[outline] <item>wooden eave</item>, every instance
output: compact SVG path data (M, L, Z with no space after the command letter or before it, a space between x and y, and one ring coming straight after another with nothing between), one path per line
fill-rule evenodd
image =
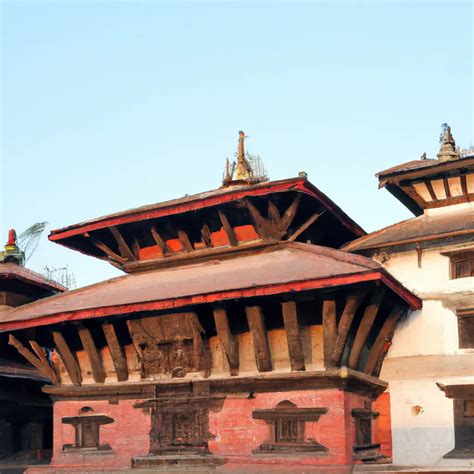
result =
M449 161L439 162L435 160L426 167L422 161L418 168L403 169L403 165L377 174L379 181L379 188L384 187L412 212L417 216L422 214L424 209L434 208L474 201L474 191L467 183L467 176L474 176L474 158L470 157ZM460 178L461 193L455 193L451 187L459 185L451 183L451 178ZM444 186L439 186L437 191L433 187L435 182L443 182ZM421 195L416 186L422 186Z
M235 202L246 205L253 221L255 232L264 240L278 240L283 234L278 227L283 217L274 206L273 222L265 222L247 198L268 196L281 193L292 192L301 193L315 200L316 204L313 217L308 216L307 226L312 225L321 214L328 213L347 231L349 236L358 237L366 232L352 220L330 199L304 178L294 178L286 180L265 183L249 186L241 186L220 189L213 191L106 216L90 221L51 231L49 239L62 245L85 254L101 258L126 271L126 267L134 268L133 263L141 260L139 242L128 237L128 242L126 242L122 231L128 232L128 225L135 223L146 223L153 228L159 218L178 215L207 208L218 208L220 217L230 243L230 247L240 245L235 236L233 227L229 224L228 217L221 206ZM161 230L154 228L153 238L166 257L170 257L173 253L161 235ZM186 253L196 252L189 239L187 233L177 228L177 237ZM113 246L103 241L97 234L108 230L113 236ZM278 223L275 235L270 235L269 230ZM203 221L203 233L207 223ZM302 225L301 233L307 229ZM291 219L287 224L287 231ZM292 211L294 216L296 209Z
M0 263L0 288L2 281L17 281L25 284L31 287L41 289L51 293L58 293L66 291L67 288L52 280L48 279L42 275L24 267L13 263Z
M460 209L451 213L433 216L423 215L397 223L366 235L349 243L344 245L341 250L351 252L355 252L393 248L405 248L409 246L435 244L439 242L447 241L451 242L455 239L468 239L474 235L474 217L471 209Z
M233 188L223 188L212 191L152 205L142 207L101 217L96 219L54 230L49 234L49 240L60 243L65 238L86 233L102 228L157 218L169 215L182 213L226 203L250 196L262 196L274 193L288 191L300 191L310 195L335 214L344 226L350 230L356 235L364 235L365 231L329 198L305 178L294 178L283 180L263 183L250 186L241 186Z
M245 256L226 263L227 273L212 275L213 264L200 266L192 265L169 270L176 276L175 285L183 286L187 280L181 280L180 273L181 269L197 280L208 278L209 282L202 286L202 291L190 288L183 291L181 295L172 297L174 287L169 287L167 296L160 297L159 292L154 291L155 297L149 296L150 289L155 287L159 288L161 280L153 278L153 274L159 274L167 269L121 277L77 290L70 291L59 299L55 296L4 313L0 326L0 332L43 326L64 322L129 314L145 311L158 311L171 310L199 304L218 302L237 299L289 294L302 291L327 289L373 281L379 281L395 293L413 309L420 309L421 300L404 287L379 265L366 258L312 245L295 243L276 244L267 254L267 257L258 255L249 256L253 269L250 273L244 262ZM235 275L236 281L248 282L245 286L226 282L227 287L216 290L216 278L224 278L230 272ZM348 268L340 273L332 271L326 272L325 268L330 269L334 264L336 268ZM297 266L299 260L305 269L288 269L288 265ZM122 301L116 304L106 304L107 299L112 300L118 299ZM266 265L257 263L262 257L268 259ZM314 267L311 259L316 259L314 265L318 262L319 270ZM280 267L275 267L272 262L280 262ZM87 295L94 298L87 304ZM233 269L235 263L239 264L238 268ZM116 287L117 297L113 296ZM144 285L144 292L139 285ZM162 279L167 277L163 274Z

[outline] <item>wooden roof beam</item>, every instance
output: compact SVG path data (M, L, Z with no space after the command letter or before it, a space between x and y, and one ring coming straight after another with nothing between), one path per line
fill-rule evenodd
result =
M404 311L402 307L398 306L395 306L385 321L376 339L369 352L363 372L371 376L376 367L380 357L384 350L384 346L391 338L395 329L396 325Z
M272 370L272 363L267 331L266 329L262 309L258 306L245 307L247 319L253 342L255 353L256 364L259 372L266 372Z
M89 329L82 325L79 322L76 326L81 342L89 360L93 377L95 382L100 383L104 383L106 375L99 352L96 347L91 333Z
M282 310L285 329L291 367L292 371L300 371L305 370L305 364L304 355L298 321L297 309L295 301L290 301L282 303Z
M163 255L166 255L173 252L168 246L165 241L157 230L155 226L151 226L150 231L154 240L157 245L161 248Z
M178 237L185 251L189 252L194 250L194 248L190 241L188 234L184 231L182 230L178 230L177 233L178 233Z
M213 311L214 319L216 327L217 335L224 349L229 365L231 375L238 375L239 371L239 349L238 338L231 333L227 312L224 308L215 308Z
M126 259L112 250L112 249L95 237L89 234L83 235L88 238L91 243L102 251L109 259L118 263L123 264L127 262L127 259Z
M230 224L228 219L226 215L223 210L219 209L218 210L218 214L225 232L228 238L230 246L236 246L238 245L238 241L234 230Z
M356 313L368 293L368 289L357 293L349 294L346 299L345 307L339 321L337 332L337 336L332 355L332 359L335 365L336 366L340 366L349 331Z
M324 211L320 213L315 213L304 223L286 240L290 241L294 241L295 240L314 223L324 212Z
M71 381L74 385L81 385L82 381L82 375L80 367L74 355L70 349L61 332L57 331L52 331L53 338L57 348L58 353L68 374Z
M129 377L128 365L125 352L123 348L118 339L115 329L114 325L111 323L104 323L102 327L115 369L118 381L127 381Z
M115 226L110 226L109 229L113 236L118 246L120 253L122 257L129 261L137 261L136 257L128 245L119 229Z
M336 301L333 299L325 299L323 302L322 314L323 328L323 339L324 363L326 368L334 367L335 365L333 358L333 354L337 336L336 306Z
M366 343L367 337L373 325L376 316L379 310L386 289L382 287L374 290L370 298L368 305L365 310L361 321L357 330L355 338L352 345L348 363L349 368L356 370L358 369L361 353L363 348Z
M36 356L17 339L10 333L8 341L8 344L12 346L32 365L37 369L44 375L50 379L53 384L58 384L58 379L56 374L49 364L42 350L38 345L32 346L33 350L39 349ZM35 344L33 340L29 342L31 346L31 342Z

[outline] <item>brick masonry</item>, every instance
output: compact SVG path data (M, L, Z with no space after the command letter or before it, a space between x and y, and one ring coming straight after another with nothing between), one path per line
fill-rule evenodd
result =
M320 466L348 466L353 464L352 449L355 438L355 427L351 412L353 408L363 408L367 397L334 389L290 391L256 394L250 397L242 394L227 397L220 412L209 412L209 431L215 438L209 441L210 452L227 460L229 466L245 464L275 466L291 465ZM151 415L149 410L134 408L135 404L142 400L121 400L115 404L99 400L85 401L57 401L54 406L54 450L51 468L78 468L125 469L130 467L132 458L148 455L150 446ZM286 399L300 408L327 408L328 412L320 417L319 422L307 422L305 426L305 439L314 439L328 449L327 453L310 452L297 454L259 454L254 452L261 444L270 441L270 427L264 420L253 419L252 412L258 409L272 409ZM77 416L83 407L89 407L97 414L102 414L114 418L114 422L100 427L100 445L109 444L112 450L99 453L67 452L62 449L64 445L75 443L75 431L73 426L61 423L64 417ZM386 455L391 453L389 402L388 394L384 394L373 406L382 413L375 426L374 441L381 442Z

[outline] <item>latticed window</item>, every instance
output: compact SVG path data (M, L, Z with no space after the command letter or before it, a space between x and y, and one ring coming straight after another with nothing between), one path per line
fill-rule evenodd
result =
M275 442L279 443L304 442L304 423L294 418L282 418L284 417L275 419Z
M464 252L451 256L451 278L455 279L474 276L474 252Z
M457 312L458 320L459 348L474 348L474 308L469 310L460 310Z

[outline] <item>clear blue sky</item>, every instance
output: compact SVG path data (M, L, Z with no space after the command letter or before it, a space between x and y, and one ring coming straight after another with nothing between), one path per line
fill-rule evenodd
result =
M239 128L248 134L248 150L262 156L272 180L292 177L304 169L313 182L369 232L411 216L386 190L378 190L374 173L398 163L418 158L425 150L431 158L436 155L441 122L449 122L459 146L473 145L473 3L438 2L364 3L281 2L201 3L84 1L80 2L5 1L1 2L2 27L1 220L0 238L3 244L9 226L21 231L36 221L48 220L48 230L109 213L219 187L226 157L233 157ZM48 242L45 235L29 266L40 272L46 264L60 266L68 264L82 286L120 273L105 263Z

